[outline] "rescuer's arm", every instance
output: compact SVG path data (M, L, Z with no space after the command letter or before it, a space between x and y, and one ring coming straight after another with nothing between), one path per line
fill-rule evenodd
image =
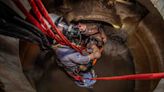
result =
M79 52L74 53L69 55L70 58L72 62L74 62L80 64L88 64L91 60L100 58L101 57L101 53L99 49L96 45L92 45L91 47L93 50L94 51L90 54L85 56L80 54Z
M91 48L93 51L90 55L89 53L89 56L91 60L100 58L101 56L101 52L99 48L95 45L92 45Z

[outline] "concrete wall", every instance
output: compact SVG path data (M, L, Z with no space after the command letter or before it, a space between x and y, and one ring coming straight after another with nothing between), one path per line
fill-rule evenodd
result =
M164 20L164 0L150 0L160 13L162 16Z

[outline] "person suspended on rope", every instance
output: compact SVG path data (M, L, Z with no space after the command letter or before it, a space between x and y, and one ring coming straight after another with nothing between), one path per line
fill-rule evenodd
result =
M93 80L88 80L88 79L97 77L92 67L93 60L95 59L99 59L101 56L101 52L99 47L101 47L97 45L101 42L100 46L101 45L105 42L106 39L104 35L104 37L101 36L106 34L97 35L96 37L95 33L96 35L99 31L97 30L99 30L97 26L92 27L92 28L86 24L82 23L72 24L68 25L64 20L62 17L59 17L54 14L50 14L51 18L53 21L64 35L73 43L77 45L82 45L87 48L81 52L83 53L78 52L72 48L68 46L59 44L53 46L53 47L58 59L57 62L59 66L63 68L66 73L75 80L75 82L78 86L83 87L91 87L97 81ZM81 77L81 79L78 78ZM94 34L95 36L93 36ZM101 37L98 37L99 36Z

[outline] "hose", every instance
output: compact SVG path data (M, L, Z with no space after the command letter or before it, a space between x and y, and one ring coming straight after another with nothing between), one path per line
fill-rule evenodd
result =
M32 33L28 30L20 27L14 24L10 23L5 23L7 24L1 25L1 29L0 27L1 31L0 33L6 35L18 38L21 37L19 38L23 39L36 43L38 43L42 49L46 49L43 47L45 47L41 39Z
M14 19L13 23L15 23L23 28L27 29L28 30L37 36L42 40L43 44L47 45L48 47L50 44L47 38L38 28L31 24L17 17L12 18Z

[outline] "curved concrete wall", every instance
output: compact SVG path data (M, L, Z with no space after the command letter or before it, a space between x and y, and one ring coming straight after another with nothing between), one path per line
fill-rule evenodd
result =
M159 11L163 18L164 20L164 0L151 0L151 1L153 4L157 9Z

